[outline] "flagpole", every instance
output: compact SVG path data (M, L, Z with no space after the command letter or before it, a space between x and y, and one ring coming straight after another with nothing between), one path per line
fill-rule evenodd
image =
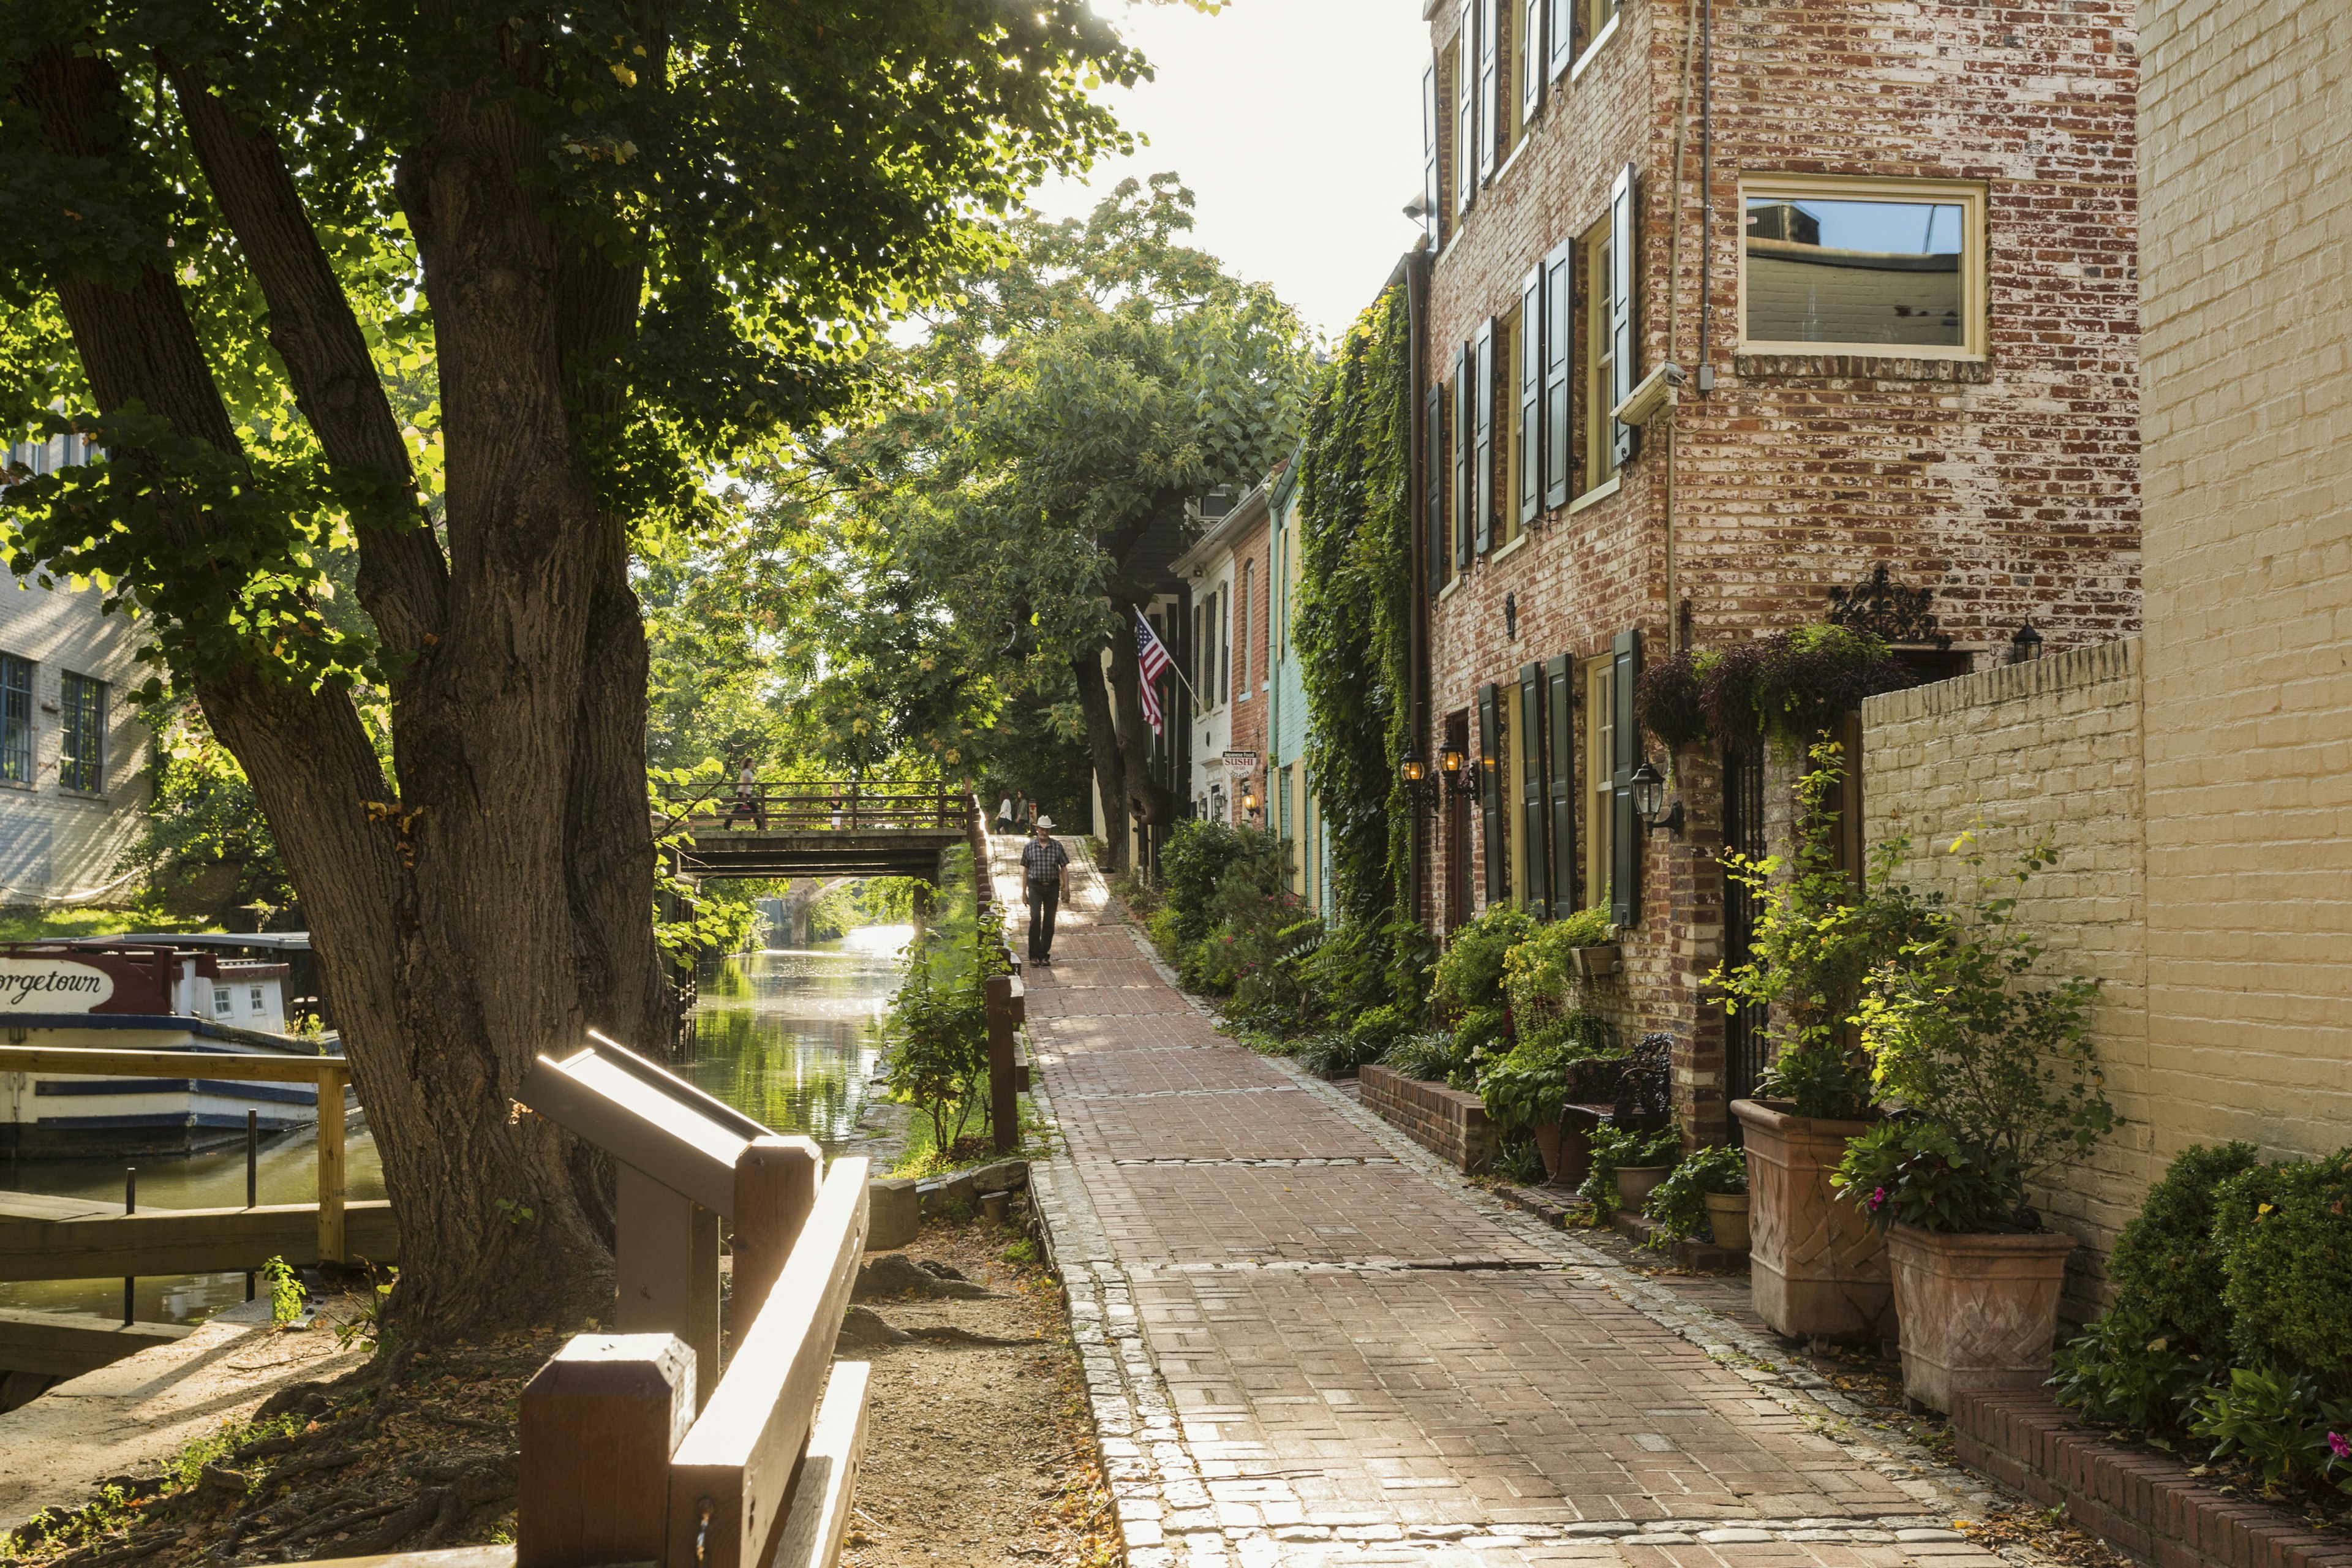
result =
M1184 674L1181 663L1169 651L1169 666L1171 672L1176 674L1180 682L1195 703L1197 712L1205 707ZM1139 625L1147 631L1150 630L1148 620L1139 609L1135 612ZM1160 642L1165 651L1165 643L1159 638L1156 632L1152 632L1153 640Z

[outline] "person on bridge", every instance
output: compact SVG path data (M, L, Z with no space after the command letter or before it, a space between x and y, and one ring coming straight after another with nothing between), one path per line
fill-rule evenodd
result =
M1022 855L1025 897L1030 911L1028 958L1033 966L1050 966L1052 943L1059 903L1067 894L1069 853L1054 839L1051 816L1040 815L1035 821L1035 837L1024 846Z
M1010 835L1017 832L1013 798L1009 795L1003 795L997 816L998 830L1000 834Z
M751 761L745 757L741 762L735 786L735 803L725 821L724 827L731 829L740 816L748 816L757 831L766 832L763 791Z

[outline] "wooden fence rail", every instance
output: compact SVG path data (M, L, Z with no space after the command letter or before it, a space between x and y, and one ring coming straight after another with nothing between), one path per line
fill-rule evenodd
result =
M298 1206L301 1215L310 1218L320 1264L341 1264L353 1256L347 1225L345 1093L351 1077L343 1058L59 1047L0 1046L0 1071L88 1076L313 1083L317 1084L317 1205ZM120 1216L121 1222L144 1221L141 1245L185 1247L173 1256L201 1257L207 1241L233 1242L235 1257L244 1258L247 1236L222 1215L272 1213L270 1235L283 1239L289 1207L268 1210L182 1211L149 1216ZM116 1274L241 1271L257 1267L258 1260L220 1261L167 1268L95 1268L84 1273L9 1273L10 1242L23 1226L54 1222L0 1220L0 1279L94 1278ZM390 1258L390 1215L386 1208L382 1230L370 1232L364 1256L380 1262ZM302 1250L298 1232L296 1242L262 1255L295 1258ZM113 1219L71 1224L117 1224Z

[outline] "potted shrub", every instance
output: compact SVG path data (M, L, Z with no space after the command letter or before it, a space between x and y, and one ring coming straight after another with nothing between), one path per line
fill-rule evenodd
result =
M1885 1325L1893 1294L1884 1238L1833 1193L1831 1179L1850 1139L1868 1130L1874 1115L1869 1062L1861 1048L1856 1021L1864 976L1902 951L1933 905L1893 883L1893 871L1908 847L1899 838L1876 851L1868 889L1861 897L1835 861L1836 820L1828 798L1842 772L1840 747L1826 742L1815 747L1799 787L1799 841L1793 868L1782 858L1725 857L1725 873L1755 889L1762 905L1748 964L1711 973L1727 1013L1752 1005L1766 1009L1774 1057L1755 1100L1735 1100L1748 1163L1751 1280L1756 1311L1778 1333L1812 1338L1876 1340Z
M1577 1010L1524 1034L1507 1054L1491 1061L1477 1077L1477 1089L1490 1121L1504 1133L1531 1132L1542 1159L1547 1181L1559 1181L1568 1174L1564 1163L1562 1110L1591 1063L1606 1059L1612 1052L1612 1034L1605 1021ZM1580 1160L1587 1152L1581 1147L1576 1152Z
M1672 1169L1681 1153L1680 1132L1671 1126L1653 1129L1622 1126L1606 1122L1591 1135L1591 1164L1579 1191L1603 1221L1620 1206L1639 1210L1649 1194Z
M1936 911L1900 958L1873 975L1859 1016L1877 1091L1903 1112L1854 1139L1836 1175L1839 1194L1888 1237L1906 1394L1944 1412L1958 1392L2037 1386L2048 1376L2065 1261L2074 1238L2047 1231L2028 1201L2028 1184L2046 1167L2084 1155L2116 1123L2089 1032L2095 982L2078 976L2050 984L2034 977L2042 949L2014 921L2015 896L1979 874L1979 897L1963 911ZM2055 857L2046 841L2027 851L2006 881L2021 885ZM1982 864L1966 836L1955 847L1973 868Z
M1642 1212L1658 1224L1652 1245L1693 1238L1704 1234L1727 1250L1746 1250L1748 1246L1748 1191L1746 1162L1741 1151L1727 1144L1701 1149L1683 1161L1651 1194Z

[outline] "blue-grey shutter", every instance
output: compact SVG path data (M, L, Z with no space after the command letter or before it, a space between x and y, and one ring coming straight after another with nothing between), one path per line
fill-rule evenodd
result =
M1423 512L1427 553L1427 592L1435 593L1444 584L1450 547L1444 502L1445 398L1443 385L1430 385L1424 397L1423 491Z
M1499 747L1501 712L1498 685L1489 682L1478 687L1477 708L1479 754L1476 764L1480 800L1486 901L1491 905L1508 898L1508 871L1504 828L1502 758Z
M1528 911L1541 919L1550 913L1549 859L1547 850L1549 812L1546 789L1547 754L1543 745L1545 693L1543 666L1532 662L1522 668L1518 683L1517 731L1520 758L1520 825L1528 878L1521 900Z
M1522 124L1531 124L1540 109L1547 78L1547 58L1544 43L1545 16L1550 0L1520 0L1518 11L1519 30L1513 46L1520 84Z
M1438 66L1433 58L1424 75L1423 97L1424 142L1424 225L1432 250L1438 248L1442 241L1443 223L1440 153L1440 89Z
M1566 73L1573 64L1575 31L1574 20L1575 0L1549 0L1549 72L1555 79Z
M1491 317L1478 328L1472 357L1475 418L1473 483L1475 488L1474 543L1475 551L1482 555L1490 549L1495 514L1493 428L1496 388L1494 345L1496 322Z
M1543 426L1543 463L1544 505L1552 509L1567 505L1570 496L1572 440L1571 430L1572 369L1574 331L1573 276L1575 245L1572 239L1559 245L1543 262L1544 288L1543 374L1546 406Z
M1520 526L1531 525L1541 511L1544 490L1542 480L1541 430L1544 413L1543 349L1543 269L1539 264L1523 279L1518 351L1520 364L1517 429L1519 481L1517 503Z
M1495 174L1501 121L1502 86L1499 74L1498 0L1476 0L1478 65L1478 174L1483 181Z
M1454 206L1458 216L1472 206L1477 184L1478 118L1476 0L1464 0L1457 46L1456 96L1455 198Z
M1473 479L1475 430L1475 395L1473 368L1475 362L1473 346L1467 343L1457 349L1454 363L1454 567L1457 573L1467 571L1471 558L1475 528L1475 489Z
M1639 293L1636 273L1642 254L1638 241L1635 168L1630 163L1616 176L1612 194L1610 318L1613 372L1610 403L1612 409L1628 396L1637 384L1635 310ZM1621 465L1631 459L1638 448L1639 430L1621 423L1614 425L1614 458Z
M1634 809L1631 775L1641 761L1640 727L1634 712L1634 695L1640 669L1640 635L1637 629L1619 633L1613 641L1612 695L1614 723L1612 921L1621 927L1637 925L1643 903L1639 883L1642 841L1646 831Z
M1548 782L1547 794L1550 812L1548 842L1550 872L1549 894L1556 919L1577 912L1576 882L1577 876L1573 755L1572 686L1575 663L1564 654L1545 664L1545 745Z

